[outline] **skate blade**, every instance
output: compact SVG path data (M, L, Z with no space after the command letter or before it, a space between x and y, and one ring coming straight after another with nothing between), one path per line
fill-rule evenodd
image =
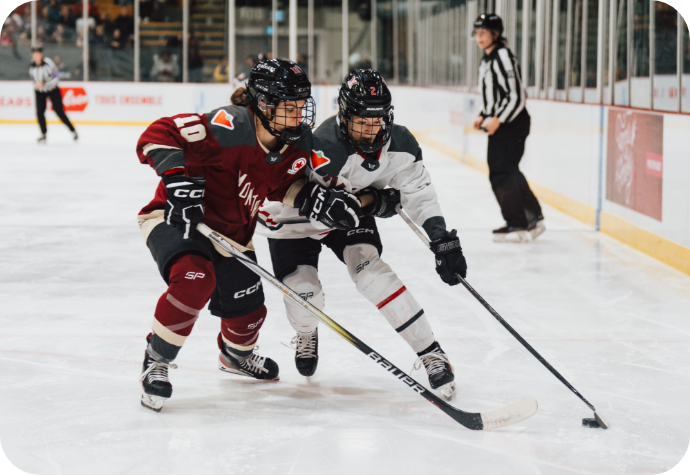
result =
M532 238L531 234L527 231L516 231L511 233L503 234L494 234L493 241L500 243L524 243L531 242Z
M150 395L145 393L142 394L141 403L142 406L148 409L150 409L156 412L160 412L167 398L165 398L158 396Z
M273 379L262 379L256 378L251 374L246 373L242 371L225 365L219 357L218 368L222 371L228 373L247 377L261 381L269 381L267 382L279 381L279 376Z
M456 394L456 385L454 381L452 381L436 389L448 402L454 399Z
M534 240L539 236L544 233L546 229L544 223L541 221L539 221L534 229L530 230L529 232L532 240Z

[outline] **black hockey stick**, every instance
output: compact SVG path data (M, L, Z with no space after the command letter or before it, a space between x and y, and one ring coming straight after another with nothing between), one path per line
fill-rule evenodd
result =
M231 254L252 271L263 278L288 297L330 328L413 390L436 406L460 424L472 430L481 430L492 429L510 425L526 419L535 414L537 410L537 402L534 397L528 396L501 408L481 413L469 413L456 408L446 403L387 360L310 303L252 260L246 257L219 234L204 224L200 224L197 228L200 232L220 247Z
M475 289L462 277L458 274L454 274L457 279L489 312L495 318L534 356L555 376L587 405L594 413L595 418L598 424L604 429L608 429L609 425L607 421L602 416L598 414L596 408L590 403L554 368L520 335L505 321L497 311L493 309ZM424 243L427 248L431 250L429 240L409 217L401 207L397 204L396 211Z

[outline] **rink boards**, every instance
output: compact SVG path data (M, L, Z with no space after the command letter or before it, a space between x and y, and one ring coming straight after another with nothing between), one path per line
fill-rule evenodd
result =
M526 105L533 120L522 168L540 199L603 232L685 273L690 274L690 178L690 154L687 149L687 138L690 133L690 116L625 108L530 99ZM61 84L66 110L75 124L113 125L145 125L160 117L186 112L202 113L228 103L231 87L213 84L189 84L78 82L65 82ZM475 168L486 170L486 135L472 131L470 126L479 108L479 96L448 89L435 89L392 86L395 108L395 121L410 128L425 146L432 146ZM0 123L35 123L33 92L30 81L3 81L0 96ZM333 86L315 86L314 92L317 108L317 120L321 121L337 111L337 88Z

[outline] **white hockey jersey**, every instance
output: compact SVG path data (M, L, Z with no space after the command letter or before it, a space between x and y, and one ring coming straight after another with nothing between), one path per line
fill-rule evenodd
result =
M436 192L422 161L422 152L416 140L405 127L394 124L390 140L380 151L378 159L366 159L354 151L341 132L338 116L333 116L322 123L313 133L313 149L304 175L310 180L330 188L344 189L354 194L369 186L381 189L389 187L401 190L401 205L414 222L421 226L430 218L439 217L443 223L442 215ZM298 210L280 203L266 201L259 211L259 224L255 233L275 239L295 239L309 237L322 240L331 230L319 224L313 224L298 215Z

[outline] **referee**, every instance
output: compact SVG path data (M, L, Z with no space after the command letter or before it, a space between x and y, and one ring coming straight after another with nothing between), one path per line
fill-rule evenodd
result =
M59 72L53 61L48 58L44 58L42 47L34 47L32 50L32 62L30 66L29 73L34 82L37 115L42 135L38 139L38 143L45 143L47 130L45 115L47 98L50 98L53 108L60 119L69 129L72 133L75 141L79 138L74 127L64 112L61 95L58 86Z
M494 242L530 242L545 231L541 207L518 167L524 152L526 139L530 130L530 117L525 107L526 92L521 80L520 68L514 55L505 45L506 40L502 37L503 25L501 18L494 14L482 14L475 20L473 34L477 44L485 53L481 61L479 71L479 87L483 103L483 108L473 124L474 129L487 131L488 135L488 155L489 179L507 225L493 231Z

